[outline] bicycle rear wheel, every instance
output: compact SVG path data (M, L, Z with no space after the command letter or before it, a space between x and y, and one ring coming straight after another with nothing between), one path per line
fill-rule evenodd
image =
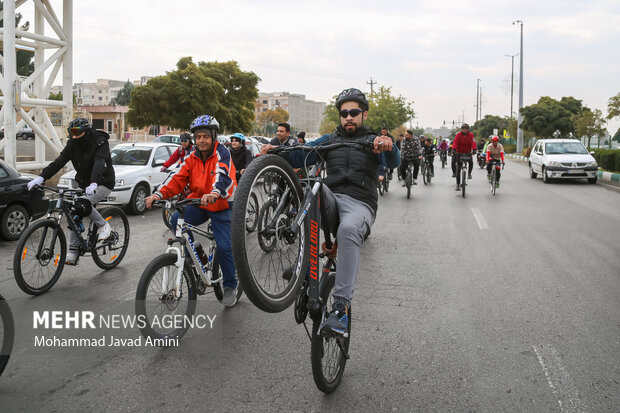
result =
M119 207L107 207L100 212L102 216L112 228L110 236L106 240L96 242L92 250L92 258L97 266L105 270L115 268L122 260L126 253L130 236L130 230L128 220L126 215ZM99 229L95 228L94 238L95 240Z
M239 279L249 300L260 309L267 312L280 312L291 305L303 280L309 253L304 249L308 242L308 232L305 221L295 234L290 231L290 227L302 204L302 189L298 178L287 161L276 155L265 155L254 160L246 170L237 190L233 207L231 233L232 243L235 247L234 261ZM257 231L247 232L245 218L251 193L256 195L259 208L263 216L259 215Z
M64 267L67 253L67 245L64 232L54 220L47 219L36 222L27 228L20 238L14 254L13 265L14 276L20 289L30 295L39 295L48 291L58 280Z
M332 295L335 285L335 273L329 273L326 280L320 295L323 304L321 313L313 319L311 347L311 359L313 375L315 383L320 390L326 393L329 393L335 390L341 382L346 363L350 340L351 328L351 312L349 308L349 335L345 337L326 336L319 333L319 328L323 320L332 305Z
M185 321L185 317L189 318L194 314L196 305L196 288L194 278L191 274L192 268L185 263L178 294L175 287L177 272L175 265L177 258L176 254L167 253L159 256L152 260L145 269L139 281L135 301L135 311L138 318L140 331L145 338L149 337L153 339L169 339L182 338L189 328L188 322L184 322L180 325L176 323L167 323L166 320L175 320L180 317Z
M0 294L0 376L5 369L10 357L13 348L15 331L14 328L14 321L12 313L8 304Z

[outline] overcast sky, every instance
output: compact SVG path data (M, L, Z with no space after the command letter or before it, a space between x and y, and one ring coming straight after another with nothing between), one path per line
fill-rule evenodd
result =
M476 81L481 78L484 114L509 116L511 59L507 55L519 53L519 26L511 24L515 19L524 21L524 105L535 103L540 96L573 96L589 107L601 109L606 115L608 98L620 92L620 0L524 0L511 2L446 0L424 1L284 1L276 0L176 1L74 1L74 82L93 82L98 78L134 80L143 75L156 76L172 70L180 56L192 56L194 61L237 60L243 70L255 72L261 79L258 86L261 92L287 91L304 94L310 99L326 102L343 88L356 87L369 92L369 78L412 101L417 115L413 125L437 127L443 123L461 119L473 123L475 119ZM519 56L515 60L514 108L518 107ZM620 126L620 120L608 123L612 135ZM62 16L61 1L52 0L58 16ZM28 2L18 10L27 15L32 2Z

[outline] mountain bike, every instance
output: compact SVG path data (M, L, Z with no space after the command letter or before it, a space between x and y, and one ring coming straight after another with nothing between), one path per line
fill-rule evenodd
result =
M460 173L460 186L463 199L466 195L466 190L468 174L469 163L469 159L471 159L472 154L465 154L462 153L458 154L459 158L457 164L457 178Z
M174 339L183 337L191 325L185 321L194 316L197 296L213 292L219 302L223 300L223 277L217 257L217 247L212 232L189 224L179 217L175 233L175 237L168 239L165 253L154 258L144 270L138 284L135 300L135 311L138 316L147 321L140 327L141 335L155 339ZM182 210L186 204L199 205L201 199L185 199L178 201L155 201L152 205L169 209L172 213ZM155 318L161 318L166 316L175 319L183 317L184 322L171 325L153 322ZM191 239L188 230L194 235L201 235L210 241L206 251L199 242ZM237 289L237 300L244 291L238 284ZM178 247L173 245L179 243Z
M499 185L499 184L497 180L497 175L499 172L501 168L502 170L504 165L501 161L497 161L492 159L490 162L492 164L491 169L491 176L489 182L491 186L491 192L494 196Z
M348 356L350 337L351 310L349 314L349 334L338 336L320 333L319 328L328 314L332 292L335 286L336 254L336 240L331 239L329 223L322 222L321 197L325 166L324 153L338 148L349 147L365 150L372 150L373 142L340 142L313 147L303 145L278 148L271 153L283 154L296 150L312 151L317 157L317 161L305 180L303 187L286 160L274 154L265 155L253 161L245 172L246 178L237 189L233 211L232 240L237 249L234 258L239 277L251 302L265 312L281 312L295 302L294 313L296 322L304 325L311 342L311 359L314 382L320 390L327 393L336 389L341 381ZM269 196L256 192L267 174L277 175L280 183L287 188L287 196L281 198L271 219L263 230L273 231L277 246L268 252L257 251L258 235L244 231L242 218L251 192L258 193L259 202ZM307 328L306 322L308 315L312 323L311 333ZM320 239L326 241L321 245Z
M424 185L430 185L432 177L431 160L434 155L425 155L424 158L423 165L424 165L422 173Z
M111 269L117 266L123 259L127 250L130 236L130 231L127 216L120 208L112 206L104 208L99 212L110 225L112 230L110 235L106 240L98 241L98 234L99 228L91 221L85 238L83 237L84 227L81 216L75 214L74 204L84 191L80 189L59 189L39 186L39 188L56 193L58 197L53 207L51 203L47 218L34 222L21 236L14 255L13 264L14 276L19 287L25 292L32 295L39 295L49 291L58 280L65 265L67 250L67 244L66 237L61 226L63 215L66 219L69 229L77 234L79 241L78 253L80 257L90 252L96 265L105 270Z
M407 191L407 199L410 199L411 195L411 188L413 184L413 171L414 167L412 163L410 162L407 167L405 175L405 184Z
M9 360L13 346L15 333L14 320L11 310L3 296L0 294L0 375L3 373Z

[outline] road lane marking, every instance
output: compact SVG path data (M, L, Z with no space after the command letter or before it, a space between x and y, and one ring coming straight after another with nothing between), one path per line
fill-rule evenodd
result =
M531 346L537 356L538 360L542 367L548 383L557 399L562 412L582 412L586 411L586 407L580 398L579 393L560 357L554 347L550 345Z
M471 209L477 222L479 227L481 230L485 230L489 229L489 227L485 220L480 211L477 207L476 207L471 208Z

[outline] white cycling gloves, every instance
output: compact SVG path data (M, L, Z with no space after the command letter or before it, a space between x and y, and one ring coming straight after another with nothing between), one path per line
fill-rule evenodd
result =
M29 191L33 189L32 188L38 185L40 185L44 182L44 178L40 176L38 176L27 183L27 188Z

